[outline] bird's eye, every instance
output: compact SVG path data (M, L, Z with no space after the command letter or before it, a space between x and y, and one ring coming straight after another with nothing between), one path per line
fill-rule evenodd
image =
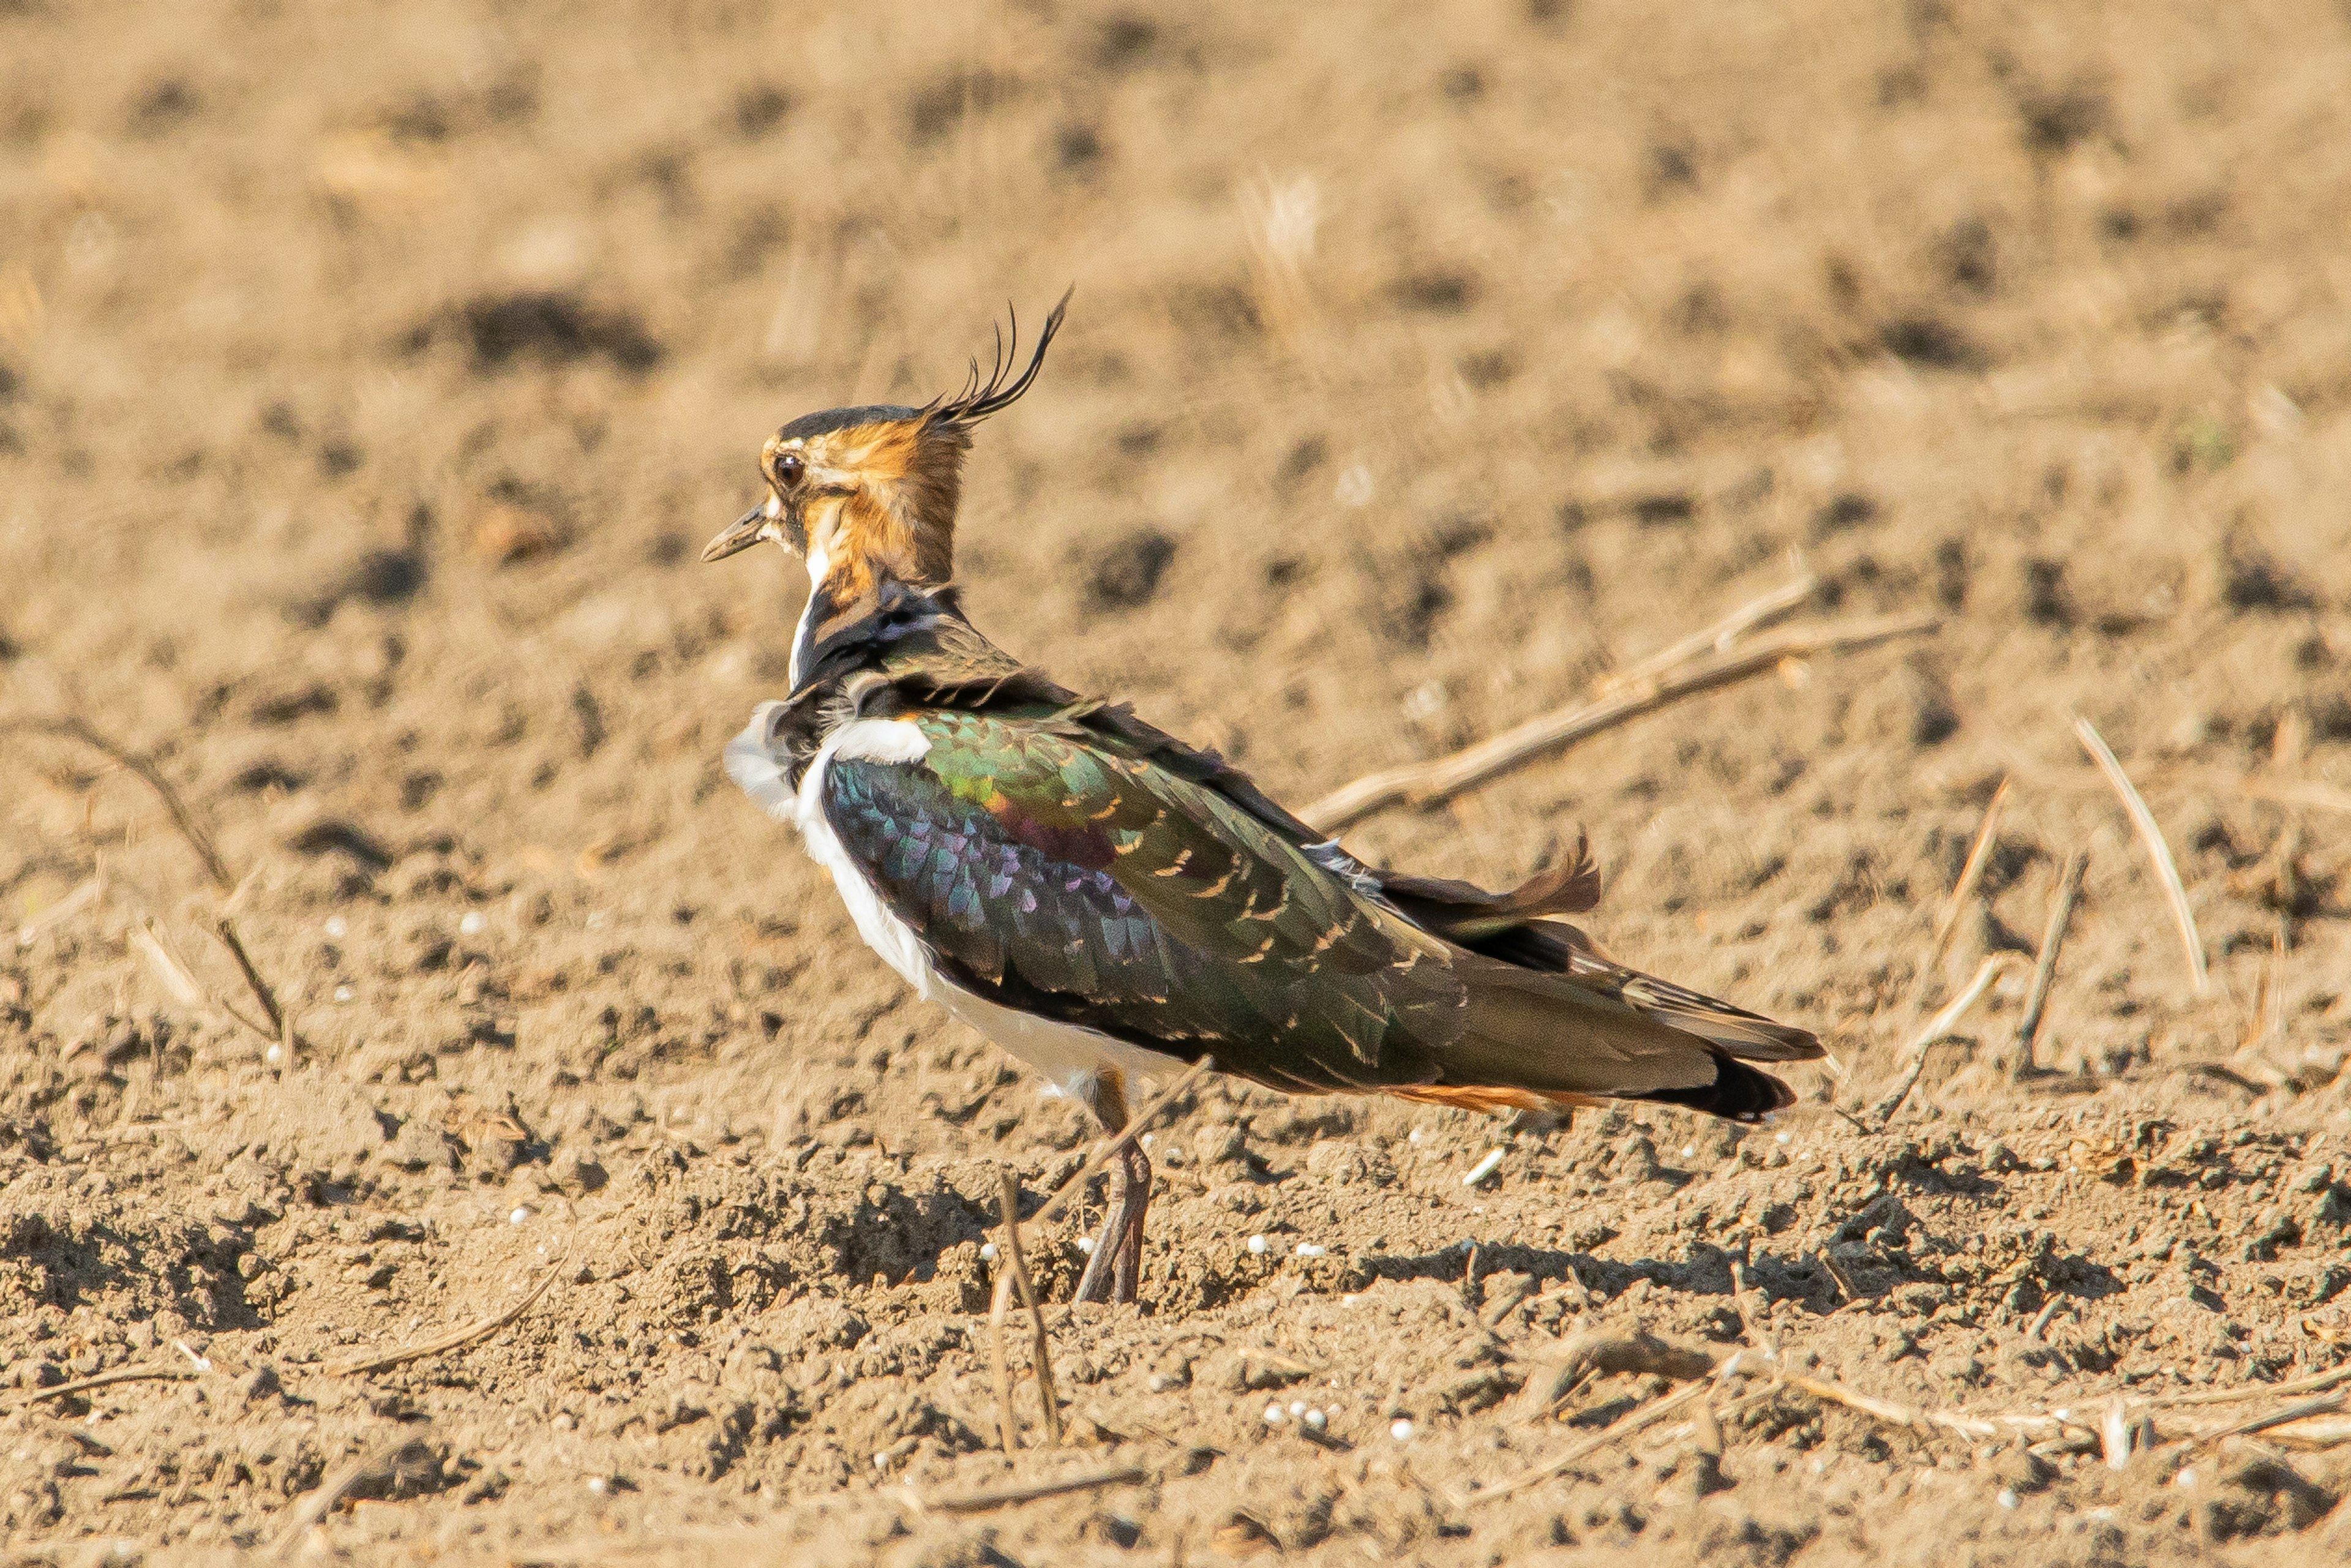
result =
M799 455L787 453L778 457L776 463L776 474L778 484L785 488L796 486L803 477L805 466L803 459Z

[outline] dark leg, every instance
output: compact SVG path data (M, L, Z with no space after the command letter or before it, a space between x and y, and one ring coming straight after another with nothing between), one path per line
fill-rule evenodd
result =
M1110 1211L1077 1287L1074 1301L1134 1302L1139 1281L1144 1223L1149 1197L1151 1166L1140 1147L1130 1144L1117 1158L1113 1169ZM1128 1113L1123 1078L1106 1072L1097 1080L1088 1102L1108 1135L1115 1135L1127 1127Z
M1113 1218L1123 1228L1115 1244L1116 1260L1112 1299L1115 1304L1131 1304L1137 1299L1144 1238L1153 1171L1146 1155L1138 1145L1130 1145L1124 1151Z

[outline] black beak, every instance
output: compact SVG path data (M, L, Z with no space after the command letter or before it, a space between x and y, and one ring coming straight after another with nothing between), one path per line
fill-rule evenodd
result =
M764 503L748 511L708 542L700 558L705 563L720 560L747 549L760 540L772 520Z

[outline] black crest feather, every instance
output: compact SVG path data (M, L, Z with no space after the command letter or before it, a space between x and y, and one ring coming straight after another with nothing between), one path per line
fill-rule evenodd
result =
M1062 324L1067 305L1075 289L1073 285L1050 312L1024 368L1013 374L1020 361L1017 311L1010 312L1009 337L998 328L991 364L985 375L974 358L966 384L954 398L938 402L923 411L931 422L969 425L1010 405L1027 392L1038 374L1047 350Z

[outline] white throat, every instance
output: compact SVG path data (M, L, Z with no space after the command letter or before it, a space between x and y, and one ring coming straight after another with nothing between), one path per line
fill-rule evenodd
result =
M813 663L816 630L825 600L821 588L832 564L825 548L812 543L807 559L810 583L810 593L797 624L788 668L788 680L791 690L798 691L810 665Z

